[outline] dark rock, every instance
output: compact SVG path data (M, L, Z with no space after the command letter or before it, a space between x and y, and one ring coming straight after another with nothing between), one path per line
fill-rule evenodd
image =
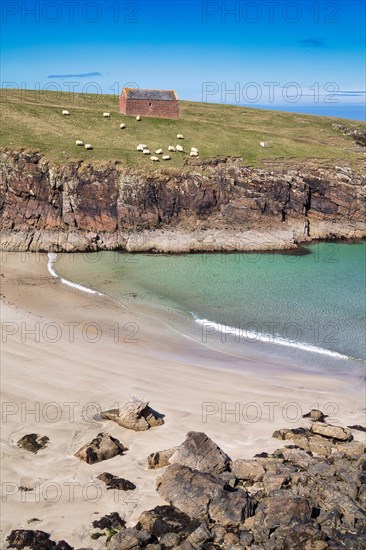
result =
M366 428L365 426L357 425L351 425L353 426L348 426L349 429L351 429L359 431L366 432Z
M46 436L41 437L37 434L33 433L32 434L28 434L19 439L17 443L18 446L28 451L32 452L36 454L39 450L45 448L50 439Z
M207 473L217 474L229 470L231 463L231 459L205 434L201 432L188 432L185 441L179 446L174 454L170 458L170 464L174 463Z
M143 512L140 516L136 528L151 532L155 537L161 537L168 534L174 533L181 536L181 539L185 538L198 528L200 524L199 520L193 519L193 520L187 515L173 506L158 506L149 511Z
M132 396L129 401L124 404L118 409L109 410L101 413L101 418L115 421L116 423L125 428L137 431L144 431L150 428L164 424L163 415L155 411L149 406L149 402L136 396Z
M75 453L75 456L89 464L93 464L105 460L112 458L118 455L122 455L128 449L116 439L106 432L101 432L89 443L85 445Z
M114 529L119 530L125 527L126 523L120 516L117 512L113 512L104 516L98 520L94 520L92 523L93 527L104 530L105 529Z
M21 550L25 548L29 548L32 550L74 550L69 544L64 541L61 541L57 543L51 540L49 534L38 530L27 530L19 529L17 530L13 530L7 538L7 541L10 548L14 548L18 550Z
M108 490L114 489L118 490L127 491L136 489L136 485L133 483L123 478L118 477L106 472L101 474L96 478L102 481L106 484Z
M212 540L212 536L208 527L206 523L202 523L196 530L192 532L186 540L187 542L191 544L195 547L201 548L204 543L210 540Z

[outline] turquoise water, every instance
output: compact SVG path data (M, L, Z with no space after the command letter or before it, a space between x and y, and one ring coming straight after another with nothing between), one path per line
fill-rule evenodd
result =
M234 342L272 344L282 353L297 348L307 353L346 358L366 359L365 342L365 297L366 275L365 269L366 241L356 244L320 243L307 247L304 255L288 255L283 253L247 254L142 255L111 252L85 254L59 255L54 265L57 273L68 279L111 296L123 305L135 300L163 308L168 308L190 315L192 325L196 325L208 344L214 335Z

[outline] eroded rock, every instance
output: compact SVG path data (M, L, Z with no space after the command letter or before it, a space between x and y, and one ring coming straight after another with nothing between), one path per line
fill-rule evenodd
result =
M108 490L114 489L118 490L127 491L134 490L136 489L136 485L128 480L127 480L106 472L105 472L97 476L97 480L98 479L102 481L106 484Z
M130 400L124 404L118 409L113 409L101 412L101 418L111 420L125 428L137 431L145 431L152 427L155 427L164 424L163 415L155 411L149 406L149 402L136 396L131 396Z
M89 464L92 464L106 460L122 454L128 450L120 441L109 434L105 432L101 432L89 443L85 445L75 453L75 456Z

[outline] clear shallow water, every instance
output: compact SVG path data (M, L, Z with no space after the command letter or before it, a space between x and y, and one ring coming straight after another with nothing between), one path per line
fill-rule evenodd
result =
M111 296L122 304L135 300L190 315L192 324L196 323L206 344L215 337L221 340L251 344L259 342L264 346L276 347L281 354L293 349L312 355L346 358L366 359L365 332L366 242L356 244L320 243L307 247L307 254L294 256L279 253L166 255L110 253L59 255L53 265L57 273L64 278Z

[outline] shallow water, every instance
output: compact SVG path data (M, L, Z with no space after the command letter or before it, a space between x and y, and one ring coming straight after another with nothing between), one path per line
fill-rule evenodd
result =
M365 360L365 297L366 275L365 269L366 245L365 241L356 244L334 243L319 243L307 247L305 255L291 255L281 253L162 255L107 252L84 254L59 254L53 265L57 273L66 279L111 296L122 304L128 304L133 300L171 311L186 314L206 344L216 339L223 343L231 339L232 344L259 344L266 349L275 349L277 353L293 353L300 350L304 357L317 356L317 361L326 357L346 360L350 358ZM174 322L179 323L179 315Z

